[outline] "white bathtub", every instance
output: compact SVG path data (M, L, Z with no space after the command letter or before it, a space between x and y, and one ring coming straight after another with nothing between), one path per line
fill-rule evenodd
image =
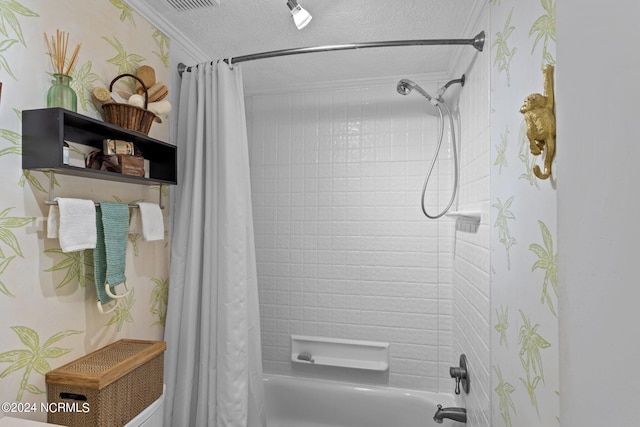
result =
M339 382L315 380L273 375L265 375L265 391L267 406L268 427L433 427L438 426L451 427L465 425L447 420L438 425L433 419L438 402L446 407L456 405L452 395L416 391L383 387L367 386Z

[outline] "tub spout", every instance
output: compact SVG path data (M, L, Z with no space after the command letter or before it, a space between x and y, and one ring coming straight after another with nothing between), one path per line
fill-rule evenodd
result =
M467 419L466 410L465 408L451 407L444 408L439 403L437 406L438 409L433 418L436 423L443 423L443 419L450 419L462 423L466 423Z

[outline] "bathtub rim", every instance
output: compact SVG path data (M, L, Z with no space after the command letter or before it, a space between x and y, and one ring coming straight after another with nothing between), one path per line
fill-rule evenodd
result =
M353 382L319 378L294 376L279 374L263 374L263 381L267 383L272 381L277 382L278 380L288 382L307 382L316 383L316 385L326 385L364 392L371 392L380 394L391 393L410 397L414 397L426 399L437 404L441 404L446 407L449 406L457 406L456 398L454 394L450 393L427 391L423 390L409 389L377 384L365 384Z

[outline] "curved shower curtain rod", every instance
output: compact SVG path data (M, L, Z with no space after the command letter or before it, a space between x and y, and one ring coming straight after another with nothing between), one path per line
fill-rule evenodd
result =
M427 45L471 45L479 51L483 50L485 39L485 32L481 31L473 39L436 39L408 40L377 42L370 42L319 46L287 49L271 51L235 57L223 61L233 64L261 59L284 56L308 53L332 51L349 50L366 48L408 46ZM184 71L190 69L185 64L179 63L177 67L180 76Z

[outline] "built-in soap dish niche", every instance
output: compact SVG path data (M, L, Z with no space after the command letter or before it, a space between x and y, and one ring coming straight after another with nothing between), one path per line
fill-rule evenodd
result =
M311 336L291 335L291 361L295 363L351 368L378 371L387 371L389 367L389 343L381 342Z

